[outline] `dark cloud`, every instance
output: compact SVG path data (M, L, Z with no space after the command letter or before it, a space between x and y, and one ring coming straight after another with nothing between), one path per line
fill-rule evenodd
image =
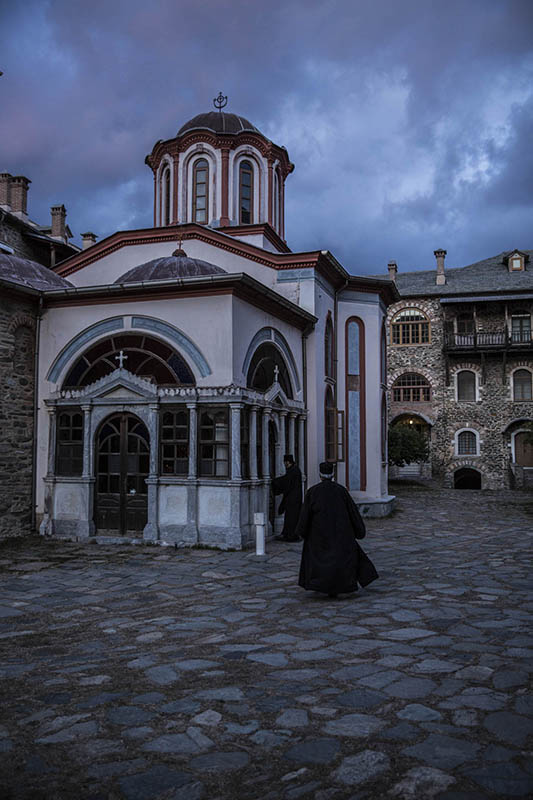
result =
M511 247L530 248L532 158L530 145L533 96L533 4L528 0L401 0L273 0L268 4L245 0L156 0L151 5L134 0L50 0L2 5L0 19L4 36L0 84L0 169L31 177L30 214L44 222L53 203L64 202L75 234L90 229L103 236L119 228L148 226L152 223L152 180L143 158L157 139L173 136L185 120L208 108L219 89L230 96L229 108L247 117L278 143L286 145L297 168L287 183L287 236L293 249L330 248L350 270L371 273L383 270L389 258L396 258L403 269L431 266L436 246L447 248L450 262L459 266Z

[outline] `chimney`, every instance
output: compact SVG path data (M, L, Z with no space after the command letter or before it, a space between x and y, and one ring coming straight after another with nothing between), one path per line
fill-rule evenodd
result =
M66 231L66 210L64 205L51 206L51 216L52 220L51 231L51 236L62 241L67 242Z
M438 249L433 252L436 258L437 264L436 285L444 285L446 281L444 263L444 261L447 251L442 249Z
M398 269L396 261L391 260L388 264L388 269L389 279L392 281L396 281L396 278Z
M85 250L96 243L97 236L91 232L81 233L82 241L82 250Z
M7 211L11 211L11 184L12 178L11 174L7 173L0 173L0 207Z
M16 176L11 178L11 209L12 213L16 214L20 217L27 218L27 197L30 180L23 176Z

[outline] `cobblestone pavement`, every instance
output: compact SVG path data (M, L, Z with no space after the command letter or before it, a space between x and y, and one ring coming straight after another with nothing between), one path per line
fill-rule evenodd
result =
M398 511L391 519L370 521L365 546L382 576L369 589L335 600L301 590L296 583L300 545L271 542L265 559L252 553L68 544L33 539L0 547L0 798L120 800L260 798L264 800L362 800L366 798L468 800L533 796L533 699L530 693L533 645L533 608L530 585L533 532L533 496L520 493L445 492L402 488Z

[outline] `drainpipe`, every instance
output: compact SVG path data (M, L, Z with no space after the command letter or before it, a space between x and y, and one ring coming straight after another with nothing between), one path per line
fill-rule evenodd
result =
M43 298L40 294L39 299L38 311L36 319L35 348L34 365L34 397L33 420L33 437L32 460L32 476L31 499L31 524L32 532L36 531L36 504L37 482L37 469L38 417L38 390L39 368L40 334L40 328L43 304Z

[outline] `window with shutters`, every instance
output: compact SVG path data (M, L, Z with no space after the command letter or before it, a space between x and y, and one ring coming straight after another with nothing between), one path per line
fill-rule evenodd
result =
M461 370L457 375L457 400L461 402L474 401L476 400L476 374L470 370Z

